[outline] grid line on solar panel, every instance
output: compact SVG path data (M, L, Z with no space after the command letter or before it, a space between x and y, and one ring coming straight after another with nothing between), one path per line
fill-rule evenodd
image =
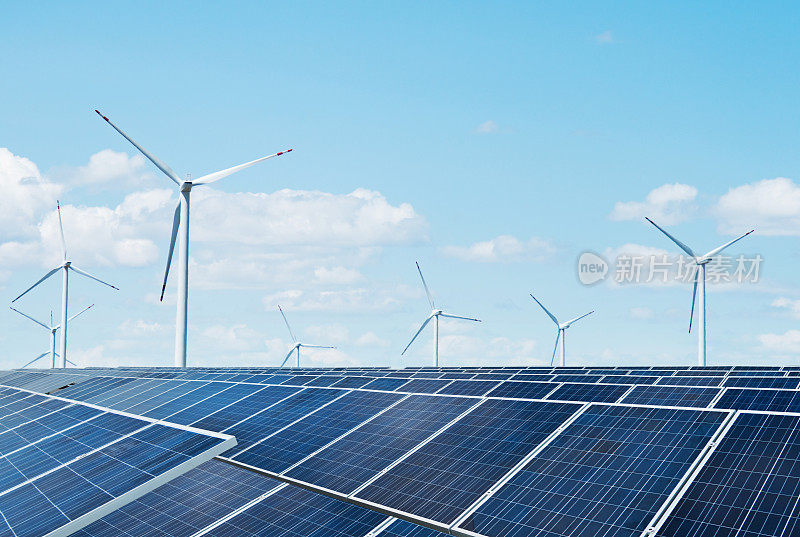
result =
M800 378L796 377L727 377L722 386L729 387L758 388L797 389L800 382Z
M605 537L640 536L647 529L686 474L693 469L733 414L729 411L600 404L592 403L533 457L522 469L500 482L493 493L480 500L465 513L452 528L456 534L517 537L532 535L601 535Z
M353 493L351 497L377 505L384 506L448 526L482 495L581 408L582 404L516 400L487 399L396 463L379 477Z
M706 408L717 398L722 391L720 388L711 388L680 386L668 386L638 385L622 398L621 402L628 404Z
M544 399L561 385L556 383L542 382L514 381L504 381L485 395L487 397L513 398L526 399Z
M545 398L548 400L571 401L582 402L598 402L613 403L618 401L630 391L634 387L630 385L612 384L594 384L564 383L556 389Z
M660 536L736 537L793 536L800 530L800 513L797 506L800 501L800 414L741 411L730 421L720 439L711 449L654 526L652 534Z
M800 412L800 391L794 390L743 388L726 388L721 396L714 404L714 408L728 408L738 410L749 410L779 412Z

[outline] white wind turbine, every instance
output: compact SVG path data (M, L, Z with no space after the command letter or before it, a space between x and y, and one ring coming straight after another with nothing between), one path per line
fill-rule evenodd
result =
M559 339L561 342L561 367L566 366L566 358L565 341L566 329L579 320L595 312L593 310L577 317L564 323L560 323L554 315L532 294L530 295L556 325L558 330L551 361L551 365L552 367L558 348Z
M23 369L34 363L44 357L50 355L51 359L51 367L55 369L56 365L55 358L60 355L55 351L56 334L60 327L60 325L54 325L53 312L50 313L50 323L46 324L15 308L10 307L10 309L25 317L46 329L50 332L50 347L49 351L44 352L23 366ZM92 304L71 317L67 320L70 322L80 315L94 306L94 304ZM73 361L67 360L68 364L76 365Z
M416 265L424 288L429 302L432 309L430 313L401 354L404 355L407 350L431 320L434 319L434 367L438 367L439 359L439 317L443 317L457 319L466 320L476 322L482 322L478 319L454 315L444 312L436 307L434 301L433 297L429 289L423 276L418 261Z
M300 366L300 347L313 348L334 349L337 347L331 346L326 346L305 344L298 341L294 335L286 317L286 316L279 304L278 308L286 325L293 342L293 346L285 358L280 367L282 368L294 353L296 353L296 362L298 369Z
M726 248L755 231L751 230L737 238L714 249L701 256L696 255L693 250L666 231L649 218L645 217L648 222L649 222L664 234L693 259L696 266L696 275L693 288L692 304L690 313L689 330L691 334L694 308L698 289L698 282L701 282L700 289L699 319L698 348L698 363L701 367L706 365L706 264L710 262L714 256L720 253Z
M180 231L178 270L177 313L174 363L175 367L186 367L187 324L188 302L188 255L190 194L193 187L212 183L262 161L291 152L292 148L219 171L202 176L195 180L191 180L188 175L186 180L182 180L171 168L146 150L97 110L98 114L176 184L179 192L179 202L174 214L173 224L164 279L162 287L161 300L164 294L175 244L176 237Z
M59 353L61 362L61 368L66 368L67 358L66 348L67 344L68 308L69 271L72 271L103 284L116 290L120 290L117 287L98 278L80 269L76 268L68 258L67 250L65 241L59 201L57 207L60 234L63 258L62 264L53 269L12 301L15 302L30 291L59 271L62 271L62 296L61 319L60 325L61 332Z

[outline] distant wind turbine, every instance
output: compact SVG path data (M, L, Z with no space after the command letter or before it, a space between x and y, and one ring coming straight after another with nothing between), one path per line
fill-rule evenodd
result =
M439 358L439 317L458 319L476 322L481 322L479 319L454 315L444 312L436 307L433 297L423 276L418 261L416 265L431 308L431 312L425 320L401 354L404 355L407 350L431 320L434 319L434 366L438 368Z
M134 146L160 170L178 186L179 196L179 202L174 214L173 224L164 279L161 294L161 300L163 300L174 249L176 237L180 231L178 270L177 312L174 363L175 367L186 367L187 324L188 302L188 255L190 194L193 187L212 183L239 171L265 160L291 152L290 149L256 159L252 161L202 176L195 180L187 179L183 180L168 166L137 143L99 111L94 111Z
M62 270L62 296L61 319L60 325L61 331L59 354L61 362L61 368L66 368L67 358L67 342L68 308L69 271L73 271L79 274L96 281L113 289L119 290L117 287L98 278L74 266L68 257L61 216L60 203L57 201L57 206L61 244L63 257L62 264L53 269L12 301L13 303L53 275Z
M334 349L337 347L331 346L325 346L305 344L300 342L296 339L285 315L280 305L278 305L278 308L286 325L293 342L293 346L285 358L280 367L282 368L294 353L296 353L296 366L300 368L300 347L313 348Z
M551 360L551 365L552 367L558 348L559 338L561 342L561 367L565 367L566 363L565 337L566 329L579 320L595 312L591 311L564 323L560 323L554 315L532 294L529 296L531 296L557 326L558 330L552 357Z
M698 282L701 283L700 288L699 320L698 347L698 364L705 367L707 362L706 355L706 264L710 262L714 256L720 253L729 246L733 244L754 232L754 230L750 230L737 238L714 249L701 256L696 255L693 250L666 231L649 218L645 217L648 222L649 222L664 234L693 259L696 266L696 270L695 279L693 287L692 304L690 313L689 328L689 333L691 333L695 303L698 289Z
M60 355L55 351L56 333L59 329L61 325L54 325L53 316L53 312L50 313L50 323L48 324L44 323L21 311L11 306L10 309L25 317L30 320L46 329L50 332L50 347L49 351L44 352L23 366L23 369L34 363L44 357L50 355L51 359L51 367L55 369L56 365L55 358ZM92 304L71 317L67 320L70 322L80 315L94 306L94 304ZM73 361L67 360L68 364L76 365Z

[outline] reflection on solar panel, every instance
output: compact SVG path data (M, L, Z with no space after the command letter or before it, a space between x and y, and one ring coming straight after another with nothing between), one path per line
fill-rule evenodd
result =
M758 389L741 389L729 388L715 404L715 408L728 408L740 410L753 410L787 412L800 412L800 391L788 390Z
M286 486L207 533L210 537L261 537L270 536L293 537L363 537L386 518L385 515L298 488Z
M730 377L724 381L723 385L729 387L767 388L790 389L796 389L800 383L800 378L796 377Z
M475 399L443 396L412 395L363 426L340 439L310 458L286 472L289 477L325 488L349 494L376 474L479 401Z
M621 401L627 404L693 407L703 408L708 407L715 397L720 393L721 389L717 388L688 387L678 386L637 386Z
M641 535L664 502L728 417L729 413L695 410L595 405L586 410L504 485L457 525L462 528L492 537L497 536L519 537L533 535L602 535L606 537Z
M800 532L800 513L798 509L800 486L800 417L794 416L741 413L737 416L731 428L722 439L681 498L657 534L666 537L726 537L795 536Z
M627 392L631 389L631 386L625 385L603 384L579 384L564 384L547 397L548 400L577 401L590 402L616 402Z
M453 425L356 494L355 497L449 525L468 507L581 407L580 404L488 399Z

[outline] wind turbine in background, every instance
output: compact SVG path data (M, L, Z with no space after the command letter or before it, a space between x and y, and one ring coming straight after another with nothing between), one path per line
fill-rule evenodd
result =
M444 312L436 307L433 297L426 283L418 262L417 261L416 265L432 311L412 338L401 354L402 356L432 319L434 320L434 366L438 368L439 358L439 317L443 317L457 319L466 320L476 322L482 322L478 319L454 315Z
M647 221L653 225L671 240L680 248L692 258L696 266L696 271L693 289L692 304L690 314L689 329L689 333L691 333L694 309L698 288L698 282L700 285L699 323L698 344L698 364L705 367L707 363L706 354L706 264L710 262L714 256L720 253L729 246L733 244L754 232L754 230L750 230L737 238L714 249L701 256L696 255L693 250L666 231L649 218L645 217Z
M59 352L61 364L60 368L66 368L67 360L67 338L68 316L68 304L69 272L73 271L90 279L94 280L115 290L119 290L117 287L98 278L74 266L68 257L61 216L60 203L57 201L57 207L63 260L62 264L53 269L12 301L13 303L53 275L62 270L62 296L61 319L59 326L61 330Z
M280 367L282 368L294 353L296 353L296 362L298 369L300 366L300 347L313 348L334 349L337 347L331 346L325 346L305 344L298 341L294 335L286 317L286 316L279 304L278 308L286 325L294 344L282 363Z
M552 367L558 348L559 339L561 342L561 367L566 366L565 335L566 329L579 320L595 312L591 311L564 323L560 323L554 315L532 294L529 296L531 296L557 326L558 330L552 357L551 360L551 365Z
M56 333L59 329L61 325L54 325L52 309L50 315L50 323L46 324L19 310L11 306L10 309L25 317L30 320L46 329L50 332L50 347L49 351L44 352L23 366L23 369L34 363L44 357L50 355L51 359L51 367L55 369L56 365L55 358L60 355L55 351L56 337ZM92 304L71 317L67 320L70 322L80 315L94 306L94 304ZM68 364L76 365L73 361L67 360Z
M180 231L178 271L177 313L174 363L175 367L186 367L187 323L188 301L188 254L190 194L193 187L212 183L262 161L291 152L290 149L256 159L252 161L202 176L195 180L191 180L188 175L186 180L182 180L171 168L146 150L97 110L94 111L134 146L160 170L177 185L179 193L179 202L174 214L173 224L164 279L162 286L161 300L163 300L175 244L176 237Z

